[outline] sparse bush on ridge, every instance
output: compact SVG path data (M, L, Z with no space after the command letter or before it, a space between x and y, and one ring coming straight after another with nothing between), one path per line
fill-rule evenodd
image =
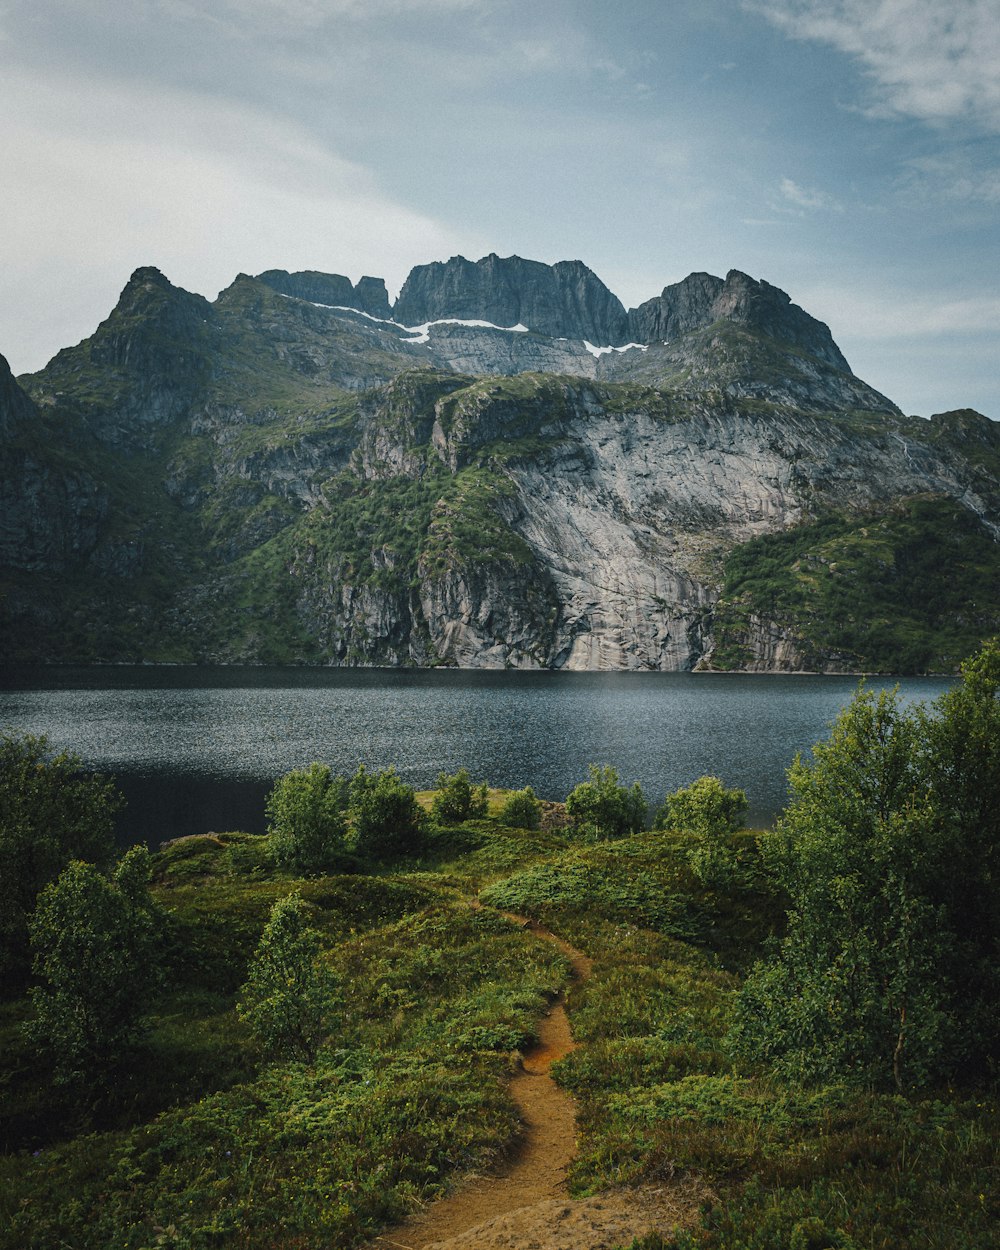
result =
M576 786L566 798L566 808L575 830L584 836L596 839L620 838L639 831L643 827L648 806L638 782L629 789L619 784L617 771L609 766L589 765L589 780Z
M536 831L540 826L541 805L530 785L523 789L511 793L504 802L498 814L499 822L510 827Z
M486 783L473 786L468 770L462 767L458 772L450 776L440 771L437 780L437 792L432 802L432 814L437 821L460 823L467 820L485 817L488 810L488 787Z

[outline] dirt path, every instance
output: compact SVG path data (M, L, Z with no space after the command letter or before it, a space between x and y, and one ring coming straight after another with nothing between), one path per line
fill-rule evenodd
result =
M510 1083L510 1093L520 1115L522 1131L518 1146L501 1174L469 1177L443 1198L375 1239L369 1250L610 1250L650 1231L688 1222L707 1193L697 1181L605 1194L590 1199L572 1200L567 1197L566 1172L575 1152L575 1109L572 1097L558 1087L549 1072L552 1063L575 1048L562 995L540 1024L538 1044L524 1054L521 1067ZM558 947L567 955L575 981L589 976L592 960L532 920L516 916L508 917Z

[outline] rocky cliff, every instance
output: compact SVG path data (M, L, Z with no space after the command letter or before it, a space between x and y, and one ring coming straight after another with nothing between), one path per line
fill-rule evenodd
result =
M774 340L787 343L844 372L851 372L848 363L834 342L828 327L791 302L788 294L762 281L758 281L739 271L731 270L724 281L705 273L692 274L680 282L664 288L661 294L628 313L629 338L645 344L671 340L722 321L753 327Z
M627 319L623 305L581 261L563 261L551 266L515 256L504 258L492 254L474 263L460 256L411 270L392 312L394 319L405 325L418 325L444 318L484 320L503 328L519 324L546 336L588 340L597 345L617 345L625 342Z
M258 275L258 280L280 293L323 305L356 309L376 318L389 318L391 309L384 279L364 276L354 285L346 276L325 274L317 271L300 271L292 274L284 270L270 270Z
M7 658L401 664L573 669L948 670L1000 624L1000 427L967 409L926 420L907 417L853 374L826 328L775 288L733 270L725 279L696 273L629 313L585 266L489 257L474 264L460 258L414 270L391 311L378 280L278 271L238 279L212 303L173 286L156 269L138 269L96 334L18 383L0 368L0 633Z

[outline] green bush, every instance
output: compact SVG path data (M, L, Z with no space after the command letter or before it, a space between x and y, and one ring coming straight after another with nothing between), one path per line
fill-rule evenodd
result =
M46 759L48 748L46 737L3 735L0 739L0 984L13 991L23 986L30 966L28 924L41 889L56 878L71 860L80 859L106 867L112 859L114 818L124 801L111 782L97 776L83 775L78 757L64 753Z
M333 777L327 765L313 761L307 768L290 771L277 781L267 798L265 807L272 849L278 866L306 875L317 875L334 869L344 848L347 826L348 783L344 777Z
M339 997L336 978L320 954L319 933L306 924L306 906L297 892L275 902L249 967L248 978L241 990L238 1008L239 1018L249 1025L259 1049L267 1059L311 1061L330 1028Z
M416 798L415 791L400 779L393 768L371 775L362 765L350 782L350 799L349 808L353 826L354 848L360 856L374 860L387 860L419 851L423 843L424 814Z
M735 832L742 828L749 805L745 792L739 789L727 789L718 777L702 776L688 786L679 789L667 796L662 807L655 813L653 829L675 829L715 838Z
M116 1068L142 1031L142 1019L149 1007L156 982L153 960L153 944L156 933L155 913L148 892L150 860L146 847L135 847L124 856L111 880L92 864L74 861L42 891L31 925L31 942L34 952L33 968L40 982L30 990L35 1013L26 1026L32 1040L52 1057L56 1081L81 1091L89 1087L103 1093Z
M432 813L435 819L443 823L459 823L472 819L479 819L486 816L488 808L488 786L484 783L473 787L467 768L462 768L455 774L450 776L442 772L438 774L437 783L438 789L432 803Z
M969 1067L988 1073L1000 1053L995 1023L1000 1005L1000 909L996 889L1000 865L1000 645L996 639L963 668L964 683L938 700L935 714L900 707L898 695L861 690L836 722L829 741L813 748L813 761L796 760L789 773L792 797L768 853L778 882L790 900L788 931L774 960L756 966L741 993L732 1039L737 1052L758 1057L794 1079L851 1078L876 1085L919 1086Z
M718 777L704 776L689 785L670 794L654 817L654 829L672 829L694 835L686 853L689 866L702 884L711 889L723 889L732 884L738 874L738 865L731 843L731 835L742 828L749 805L745 792L740 789L727 789Z
M620 784L615 768L589 765L589 780L576 786L567 797L566 808L576 832L594 839L614 839L633 834L642 829L647 814L647 805L640 786L636 782L630 790Z
M541 805L530 785L523 789L510 794L501 807L498 818L502 824L510 827L531 830L538 830L540 823Z

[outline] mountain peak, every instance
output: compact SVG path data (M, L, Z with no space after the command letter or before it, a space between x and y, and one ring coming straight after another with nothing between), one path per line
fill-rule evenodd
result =
M558 337L585 339L600 345L625 343L626 313L620 301L582 261L568 261L550 265L513 255L504 258L493 252L473 263L461 255L412 269L393 310L395 319L409 326L449 318L486 320L500 326L524 325L538 333Z
M172 284L156 266L141 266L134 270L129 279L127 286L147 284L153 284L163 288L172 288Z
M21 388L13 376L6 358L0 355L0 434L5 434L18 422L35 414L34 404Z
M775 339L801 349L846 373L851 373L850 366L833 339L828 327L794 304L784 290L732 268L724 280L704 272L693 273L681 281L664 288L662 294L629 311L629 325L632 339L641 343L667 342L684 334L724 320L747 326Z
M310 270L291 273L285 270L275 269L262 272L256 279L279 293L323 305L353 308L375 317L390 318L390 307L384 279L364 275L356 285L343 275Z

